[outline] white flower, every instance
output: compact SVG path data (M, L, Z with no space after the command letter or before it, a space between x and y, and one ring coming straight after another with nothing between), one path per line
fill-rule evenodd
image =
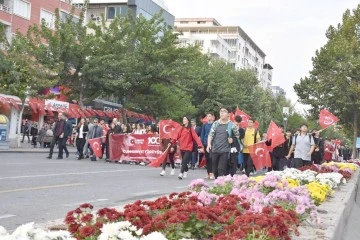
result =
M8 235L7 230L2 226L0 226L0 236L4 236Z
M34 223L32 222L33 223L24 224L20 226L11 234L10 239L29 240L30 240L30 238L32 230L34 230Z
M167 240L167 239L162 233L158 232L153 232L149 234L140 238L140 240Z
M137 236L141 236L143 231L144 230L140 229L136 231L135 232Z

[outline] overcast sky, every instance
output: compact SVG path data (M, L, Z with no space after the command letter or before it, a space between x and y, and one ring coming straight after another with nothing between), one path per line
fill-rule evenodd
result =
M318 49L326 43L325 32L330 25L337 25L342 19L342 15L346 9L355 9L360 0L220 0L164 0L170 11L176 18L187 17L202 17L215 18L219 21L221 25L237 25L244 29L248 34L266 54L266 62L271 64L274 68L273 77L273 85L280 85L287 93L287 97L296 103L297 97L293 89L294 83L300 82L300 78L306 76L312 67L312 63L311 59L314 55L316 49Z

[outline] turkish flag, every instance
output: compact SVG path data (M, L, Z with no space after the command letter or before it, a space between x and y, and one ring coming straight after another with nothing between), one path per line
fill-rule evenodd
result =
M272 150L277 146L285 142L285 138L283 133L281 129L272 121L271 122L268 129L267 134L267 139L270 140L271 138L271 143L270 150Z
M206 161L205 154L203 154L202 158L199 164L198 168L202 168L202 167L206 166Z
M208 122L207 117L206 115L205 117L201 119L202 124L206 124Z
M230 121L234 122L235 118L234 120L235 116L235 114L231 112L229 115L229 117Z
M320 112L319 117L319 123L322 129L324 129L338 122L340 120L337 117L327 110L326 109L322 109Z
M89 139L88 141L93 152L96 157L101 157L102 155L102 149L101 142L101 138L96 138L92 139Z
M257 143L248 147L250 152L250 155L253 161L255 168L259 170L264 168L265 167L271 167L272 165L270 156L269 151L265 143L266 142L261 142Z
M248 121L251 117L246 113L241 110L237 107L235 114L236 115L241 116L242 118L241 127L243 128L247 128L248 126Z
M161 139L175 139L177 136L178 132L181 127L182 126L178 123L174 121L170 120L161 120L159 124L160 138Z
M164 161L166 161L168 153L168 152L170 148L168 147L160 156L149 164L147 165L150 167L160 167Z
M256 121L254 123L254 128L257 129L259 128L259 123L260 122Z

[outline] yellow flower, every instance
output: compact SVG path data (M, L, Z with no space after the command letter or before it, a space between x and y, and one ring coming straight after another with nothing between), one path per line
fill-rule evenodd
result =
M257 182L261 182L261 180L262 180L266 177L264 175L260 175L262 176L251 177L251 179L256 181Z

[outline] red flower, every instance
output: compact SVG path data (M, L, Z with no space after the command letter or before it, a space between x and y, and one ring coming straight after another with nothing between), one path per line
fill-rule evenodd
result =
M73 215L69 215L68 217L67 215L64 221L65 223L69 225L69 224L74 223L75 223L76 219Z
M90 208L88 209L93 209L93 206L92 205L88 203L83 203L85 204L80 205L80 208L84 208L85 209Z
M81 221L85 223L90 222L92 221L93 217L93 215L91 214L87 214L83 216L82 215Z
M73 234L77 232L80 226L79 224L70 224L68 227L68 231Z
M83 226L85 227L81 227L79 230L80 236L86 238L84 237L88 237L94 234L95 233L95 229L93 227L89 226Z
M79 208L77 208L74 212L74 213L81 214L83 211Z

